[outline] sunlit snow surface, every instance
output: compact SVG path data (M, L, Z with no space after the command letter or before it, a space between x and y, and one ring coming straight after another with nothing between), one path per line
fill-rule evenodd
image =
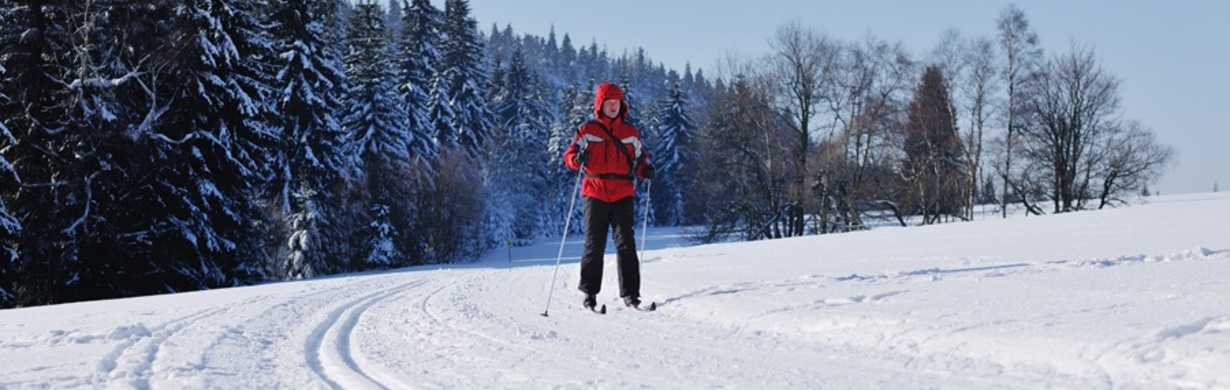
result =
M605 316L583 311L576 290L579 237L569 237L558 282L550 286L559 239L547 239L532 247L496 250L475 265L418 268L212 291L0 311L0 388L242 389L391 388L1008 388L1129 389L1230 388L1230 193L1158 196L1130 207L1040 217L982 218L970 222L767 241L687 247L681 229L651 229L642 271L644 299L658 302L659 310L649 314L621 308L612 254L607 257L605 288L598 298L611 309Z

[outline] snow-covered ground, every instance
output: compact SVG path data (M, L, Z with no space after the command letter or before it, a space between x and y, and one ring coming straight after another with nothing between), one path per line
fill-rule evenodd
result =
M1129 389L1230 388L1230 193L1160 196L1133 207L1040 217L1014 218L758 242L684 247L680 230L652 230L643 270L644 293L661 307L650 314L620 308L612 256L608 256L606 287L599 299L612 309L605 317L581 310L576 286L579 238L570 238L558 283L550 287L558 239L508 253L502 248L476 264L412 269L201 292L0 311L0 388L235 389L391 388L890 388ZM548 317L543 317L549 291L553 294Z

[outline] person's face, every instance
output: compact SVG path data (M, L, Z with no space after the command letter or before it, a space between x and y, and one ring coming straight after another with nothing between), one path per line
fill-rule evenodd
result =
M602 107L602 112L606 117L611 118L615 118L619 113L621 106L620 100L616 99L608 99L603 102Z

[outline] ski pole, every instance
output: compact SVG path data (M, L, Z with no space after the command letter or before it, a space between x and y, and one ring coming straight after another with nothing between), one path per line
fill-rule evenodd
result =
M639 258L643 262L645 258L645 252L647 244L646 240L648 217L651 204L650 191L652 183L652 180L646 182L645 205L645 211L643 223L641 243L641 254Z
M552 297L553 297L554 286L557 280L559 268L566 240L569 230L570 223L576 200L580 195L580 185L584 176L584 169L582 166L578 171L578 175L573 193L576 194L571 197L570 205L567 215L555 266L554 274L549 289L548 299L543 313L539 314L547 318Z

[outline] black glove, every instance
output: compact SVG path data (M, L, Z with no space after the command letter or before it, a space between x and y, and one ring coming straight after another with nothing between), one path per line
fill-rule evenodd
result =
M653 180L656 176L654 166L647 164L642 168L641 174L642 178L649 180Z
M584 166L587 162L589 158L589 150L585 148L580 148L574 145L574 162L579 166Z

